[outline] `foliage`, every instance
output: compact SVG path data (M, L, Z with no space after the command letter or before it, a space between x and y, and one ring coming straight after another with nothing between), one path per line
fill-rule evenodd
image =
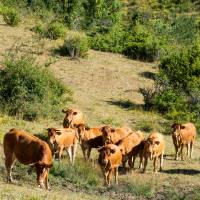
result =
M122 26L118 25L113 26L110 32L105 34L97 34L93 37L91 37L90 41L91 45L91 49L92 48L96 50L104 51L109 52L121 53L123 50L124 39L125 33Z
M25 119L32 120L40 118L38 117L50 118L54 119L58 117L60 112L60 108L67 103L71 94L71 91L67 89L56 79L52 76L50 72L46 69L35 64L34 59L21 55L21 56L11 53L5 58L4 64L3 62L4 67L0 73L0 97L1 101L0 106L1 111L3 111L11 115L19 116Z
M166 114L168 118L175 120L184 120L197 122L200 115L200 109L199 105L200 101L200 41L196 40L193 44L191 48L186 48L179 52L175 51L168 55L163 57L159 66L159 72L156 78L156 85L155 94L153 98L153 108L157 110L162 113Z
M65 27L62 23L58 22L53 22L49 24L46 31L46 36L51 39L55 39L53 40L60 38L60 37L64 37L65 33Z
M66 38L63 45L59 50L62 56L63 55L64 55L72 57L82 57L82 58L86 57L89 49L89 45L87 36L83 33L72 31L70 31L66 33Z
M11 26L17 26L19 23L21 19L20 18L19 12L13 8L6 7L2 12L3 18L6 23L7 24Z
M155 38L155 37L142 27L140 26L136 26L133 31L128 32L126 36L126 41L124 47L123 53L129 57L135 59L139 59L149 61L153 61L157 59L158 57L158 42Z

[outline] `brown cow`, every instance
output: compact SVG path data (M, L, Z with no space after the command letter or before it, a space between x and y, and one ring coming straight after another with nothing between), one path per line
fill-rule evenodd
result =
M143 157L144 159L144 167L143 172L147 171L146 170L146 167L148 162L148 158L150 158L150 160L153 160L153 171L156 172L157 172L156 166L156 162L159 157L160 161L160 171L162 170L163 160L164 150L165 146L163 136L160 134L156 132L155 133L151 133L148 137L146 141L144 141Z
M87 127L83 124L79 124L77 128L79 136L79 138L81 146L83 153L84 159L87 160L90 158L91 149L94 148L98 148L103 146L103 142L102 133L100 130L100 128L91 128ZM87 157L86 155L87 153Z
M52 166L52 154L50 149L47 143L32 135L24 131L15 129L11 129L8 133L6 133L3 140L3 144L5 157L5 164L7 172L7 181L12 182L11 170L14 162L16 159L21 163L27 165L34 165L36 169L37 175L37 182L40 187L44 188L49 189L48 182L48 176L49 170Z
M142 159L142 144L141 144L144 139L144 134L140 131L136 131L138 132L133 132L131 133L126 137L120 141L119 145L118 145L121 150L122 154L122 160L123 168L125 169L126 162L128 159L128 163L130 168L134 168L134 164L136 156L139 154L140 156L140 167L141 169Z
M191 158L192 157L193 145L195 141L196 134L196 130L195 126L191 123L181 124L176 124L176 123L171 126L173 130L172 135L172 137L175 149L175 160L177 160L178 156L178 152L180 148L181 159L183 160L183 148L185 144L187 148L187 156Z
M49 143L52 148L52 150L54 153L58 152L59 158L60 159L64 150L66 150L69 156L70 161L73 165L74 163L77 146L78 140L77 134L75 129L67 128L66 130L65 128L59 129L53 128L49 128L47 129L48 133L48 137Z
M98 150L100 153L98 158L98 162L100 166L104 176L105 184L106 186L110 186L111 178L112 173L114 172L115 176L115 183L118 184L118 168L119 166L122 162L122 155L119 147L113 144L108 144L103 147L102 147Z
M63 108L62 112L66 114L65 115L63 122L63 127L66 128L74 128L78 125L80 124L84 124L85 122L84 123L84 118L82 112L77 109L71 108L73 109L68 109L64 110Z
M105 126L100 129L102 133L103 139L104 144L108 144L110 143L114 144L118 144L122 139L129 135L130 131L129 129L125 128L115 128L117 129L112 128L109 126Z

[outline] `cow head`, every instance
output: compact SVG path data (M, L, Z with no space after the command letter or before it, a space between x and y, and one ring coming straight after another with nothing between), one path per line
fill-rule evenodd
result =
M47 129L48 133L48 142L50 147L52 151L53 152L54 152L58 149L56 141L58 136L62 134L61 133L58 129L54 128L49 128Z
M160 145L160 141L156 138L148 138L148 139L144 141L144 147L145 151L148 155L150 158L151 161L156 155L156 151L159 145Z
M52 167L52 163L51 165L46 165L38 163L36 164L35 164L37 176L37 180L39 187L49 189L48 183L48 179L49 169L50 168Z
M74 128L74 121L75 121L77 116L79 112L78 110L74 109L62 109L62 112L66 114L65 115L63 123L63 127L66 128Z
M172 137L176 146L179 146L179 144L181 140L181 134L180 134L182 129L186 129L184 128L186 127L180 124L175 123L171 126L172 130Z
M112 140L112 135L115 131L115 129L114 129L109 126L105 126L101 128L100 129L100 130L102 133L103 140L104 144L109 144L113 143Z
M116 149L110 146L111 145L108 145L104 146L98 149L98 151L100 154L99 153L98 163L103 166L107 166L109 164L109 160L110 156L116 152Z

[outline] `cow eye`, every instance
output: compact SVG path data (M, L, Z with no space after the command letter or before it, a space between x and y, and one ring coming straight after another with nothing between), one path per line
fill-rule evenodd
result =
M78 112L74 112L73 115L76 115L77 113Z

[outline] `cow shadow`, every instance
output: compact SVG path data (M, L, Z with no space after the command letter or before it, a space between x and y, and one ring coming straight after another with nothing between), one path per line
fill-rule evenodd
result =
M140 109L140 110L144 108L144 105L142 104L136 104L128 100L108 100L110 101L106 101L109 105L113 105L118 106L124 109L129 110L136 109Z
M166 170L162 170L162 173L171 174L176 174L191 175L195 175L200 174L200 170L190 169L170 169Z
M165 160L174 160L175 156L174 154L166 154L163 156Z
M141 75L141 76L146 78L149 79L155 80L156 74L152 72L146 71L139 74Z

